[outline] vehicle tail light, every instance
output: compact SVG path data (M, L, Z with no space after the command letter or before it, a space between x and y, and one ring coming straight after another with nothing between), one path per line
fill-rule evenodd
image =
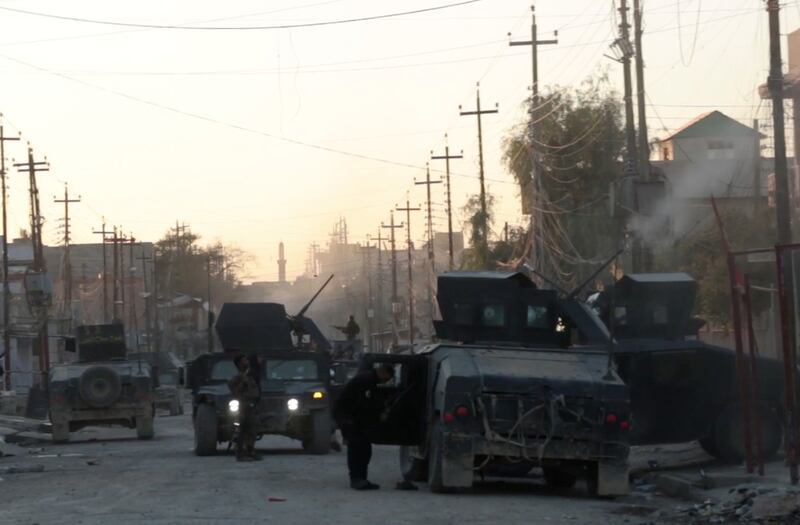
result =
M461 405L463 406L458 406L455 411L456 416L463 418L468 417L470 414L469 408L465 406Z
M443 421L446 423L453 423L455 420L455 416L450 412L445 412L443 415Z
M610 413L606 415L606 420L605 420L607 424L612 424L616 423L618 419L616 415L612 413Z
M630 427L630 425L628 421L621 421L620 424L620 428L623 430L628 430Z

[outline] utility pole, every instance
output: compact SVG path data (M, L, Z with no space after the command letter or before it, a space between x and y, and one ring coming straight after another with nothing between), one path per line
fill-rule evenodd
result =
M72 323L72 302L73 280L70 252L70 228L69 205L72 203L78 203L82 201L79 195L77 199L70 199L68 190L68 186L65 182L64 189L64 199L54 199L54 203L64 203L64 264L62 282L63 280L64 300L64 309L67 316L68 324L70 330Z
M642 40L643 31L642 24L642 14L641 0L633 0L634 6L634 30L635 60L637 91L638 117L639 131L638 137L639 153L639 174L643 181L648 182L650 179L650 164L649 160L650 152L646 115L645 92L644 67Z
M155 352L160 352L161 343L160 322L158 303L159 280L158 277L158 251L156 245L153 248L153 323L153 336L155 343Z
M150 306L150 294L148 293L147 274L147 262L153 261L153 259L146 256L144 243L139 245L142 249L141 255L138 259L141 263L142 267L143 285L143 289L145 296L144 305L145 327L147 335L147 348L148 352L152 352L152 347L151 343L152 335L151 310Z
M449 271L454 271L454 254L453 235L452 210L450 176L450 159L463 159L463 151L458 155L450 155L449 151L448 136L449 135L445 134L445 155L433 155L433 151L431 151L431 160L445 160L446 174L446 193L447 205L448 227Z
M379 331L382 332L384 328L384 309L383 280L382 251L382 242L390 239L382 237L382 232L380 228L378 231L378 236L374 239L377 244L377 266L376 270L377 274L377 301L376 318ZM376 349L372 351L378 351L376 344Z
M556 39L539 40L534 6L531 6L531 40L509 42L509 46L530 46L532 51L532 80L529 128L530 137L529 144L529 158L531 173L530 220L530 227L532 239L531 248L531 261L534 267L541 269L544 260L542 252L543 246L543 224L540 201L543 189L541 178L538 174L538 161L536 153L536 143L538 139L537 112L540 106L539 93L538 66L538 46L543 45L558 45L557 30L555 33ZM509 39L512 33L508 33Z
M430 168L426 162L426 181L415 181L415 185L425 185L427 194L427 212L428 258L430 273L427 280L426 287L428 295L429 314L429 318L431 322L431 331L434 311L434 298L432 280L435 279L436 273L435 261L434 238L432 215L431 190L431 185L436 184L440 184L442 180L432 181L430 177Z
M366 309L367 335L366 341L369 348L370 352L374 352L375 347L373 339L373 318L375 313L373 301L372 271L371 264L371 238L368 234L366 246L361 248L362 260L362 270L367 278Z
M770 51L770 70L768 80L768 85L772 101L774 144L775 197L776 203L777 237L779 245L792 243L789 187L787 169L783 97L783 79L780 34L780 3L776 0L767 0L767 9L769 17Z
M136 298L134 278L135 266L134 245L136 244L136 240L132 232L129 232L129 238L127 242L129 246L129 261L128 276L129 318L130 322L129 329L129 334L133 334L131 343L135 342L135 346L138 352L139 340L138 319L136 313Z
M623 64L624 82L624 97L626 124L626 162L629 166L625 168L635 173L638 157L636 143L636 132L635 128L632 95L631 58L635 54L632 46L630 42L629 31L630 27L627 17L628 11L627 0L620 0L620 26L619 24L620 35L613 44L620 56L618 61Z
M114 226L113 231L113 236L109 239L112 243L112 265L113 269L112 273L113 297L112 320L121 320L119 307L124 304L124 297L120 292L120 277L122 265L121 256L120 243L125 241L125 236L120 237L121 230Z
M4 133L4 128L0 124L0 179L2 187L2 229L3 285L3 343L5 378L5 390L11 390L11 364L10 341L10 298L9 275L8 236L7 229L7 187L5 157L5 141L19 141L20 137L6 137Z
M414 342L414 304L413 281L413 258L412 253L413 245L411 237L411 228L410 215L411 211L421 211L419 207L411 208L409 199L407 197L406 208L396 207L396 211L405 211L407 216L406 220L407 236L408 280L408 314L409 320L408 324L409 330L409 343L413 348Z
M460 111L461 116L477 115L478 129L479 163L480 192L479 196L481 209L481 229L478 240L481 245L473 248L479 250L483 258L488 252L488 213L486 200L485 181L484 163L482 141L482 115L489 114L498 113L498 104L495 104L495 109L489 110L481 110L479 83L476 92L476 110L472 111ZM458 109L461 110L461 105Z
M43 277L46 275L46 264L43 253L42 227L43 223L40 207L39 192L36 179L36 172L50 171L47 161L35 161L33 151L29 144L28 149L28 163L13 164L21 172L27 172L29 176L30 211L31 231L31 238L33 250L33 259L32 272ZM47 390L47 376L49 369L49 345L47 299L41 304L37 304L33 312L38 322L38 334L35 346L38 350L42 386Z
M396 226L394 219L393 209L390 213L390 225L381 224L382 228L390 229L391 262L392 264L392 291L391 302L393 342L394 347L398 344L398 334L397 327L398 321L397 317L398 311L398 292L397 269L396 243L395 230L404 226L403 222Z
M107 236L115 232L106 230L106 224L104 216L103 218L102 227L100 231L93 230L93 234L98 234L102 235L102 246L103 284L103 315L104 323L109 323L110 321L109 317L108 298L108 280L107 259L106 240Z
M207 252L207 291L208 301L207 324L207 349L209 353L213 353L214 349L213 328L214 318L212 310L212 298L211 275L211 254ZM281 242L281 253L283 246ZM282 252L281 257L282 259Z

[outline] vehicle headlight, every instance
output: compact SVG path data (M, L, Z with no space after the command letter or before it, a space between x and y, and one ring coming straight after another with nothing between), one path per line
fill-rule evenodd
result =
M235 400L230 400L228 404L229 411L233 413L237 413L239 411L240 405L239 401L234 399Z
M296 398L292 398L287 401L287 406L288 410L293 411L294 411L298 410L299 406L299 402Z
M324 392L320 391L314 391L312 394L312 399L317 400L322 400L324 397Z

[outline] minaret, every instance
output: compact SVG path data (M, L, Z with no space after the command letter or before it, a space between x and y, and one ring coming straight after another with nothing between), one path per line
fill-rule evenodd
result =
M284 246L283 242L279 242L279 256L278 263L279 279L278 279L280 283L286 283L286 260L284 254Z

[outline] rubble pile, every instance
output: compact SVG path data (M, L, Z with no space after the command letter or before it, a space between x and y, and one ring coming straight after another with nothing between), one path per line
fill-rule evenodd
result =
M753 485L741 485L730 489L726 496L718 501L709 499L701 503L678 508L677 512L667 521L675 521L681 523L703 524L722 523L740 523L775 524L795 523L800 524L800 489L791 487L777 487Z

